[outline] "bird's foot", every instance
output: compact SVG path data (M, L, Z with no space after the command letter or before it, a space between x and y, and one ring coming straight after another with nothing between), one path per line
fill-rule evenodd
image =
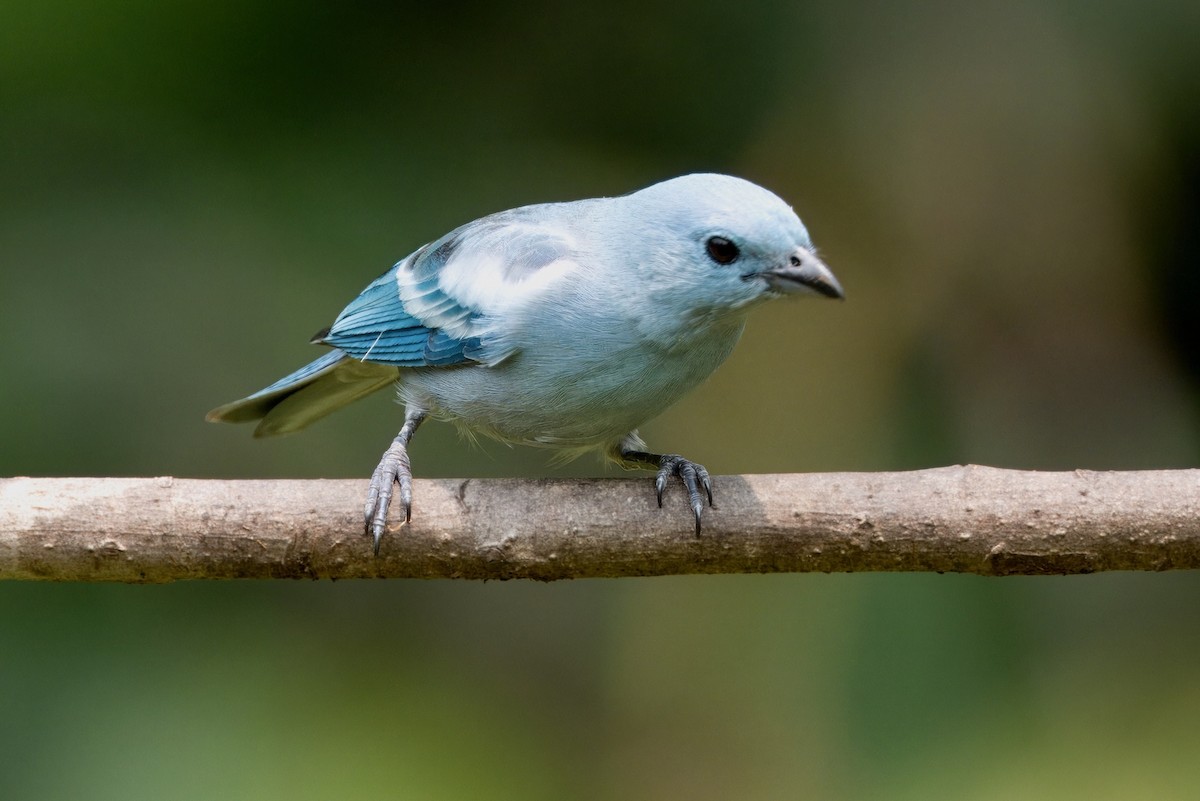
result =
M668 479L673 476L679 476L688 493L690 506L694 515L696 536L700 535L704 496L706 495L709 507L713 506L713 497L710 476L706 468L677 454L665 454L660 456L655 484L658 506L662 508L662 498Z
M399 486L399 498L404 510L404 523L411 521L412 487L412 476L410 460L407 450L411 438L426 416L424 410L409 408L406 412L405 422L400 431L382 457L371 478L364 510L364 523L365 533L373 537L374 553L378 556L382 537L386 529L387 515L395 487Z
M701 534L701 522L705 494L709 505L713 507L713 496L710 475L704 467L677 454L656 454L641 450L645 445L634 430L618 445L617 454L628 466L639 465L658 470L655 483L658 506L663 507L663 494L669 479L673 476L679 476L688 493L690 506L694 515L696 536Z
M411 519L412 489L412 473L406 446L397 439L387 450L373 473L368 490L364 513L365 533L373 537L374 553L378 557L382 535L386 531L387 515L395 487L399 485L399 499L404 511L404 519L407 524Z

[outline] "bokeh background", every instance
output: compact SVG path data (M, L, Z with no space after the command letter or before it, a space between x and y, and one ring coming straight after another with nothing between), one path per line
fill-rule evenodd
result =
M756 313L736 354L706 385L642 430L654 446L688 454L718 473L903 469L967 462L1035 469L1187 467L1200 461L1200 5L1195 2L898 2L322 3L47 0L0 7L0 475L169 475L203 477L366 477L401 420L384 392L294 438L254 442L248 428L204 424L207 409L263 386L317 353L307 342L364 284L420 244L473 217L523 203L621 193L685 171L726 171L759 181L793 203L848 291L847 303L777 303ZM195 583L156 587L5 583L0 588L0 797L9 798L1001 799L1193 798L1200 783L1200 576L1181 573L1002 580L930 575L696 577L551 584L417 582ZM553 469L538 452L462 443L448 426L429 424L414 443L419 476L605 474L595 460Z

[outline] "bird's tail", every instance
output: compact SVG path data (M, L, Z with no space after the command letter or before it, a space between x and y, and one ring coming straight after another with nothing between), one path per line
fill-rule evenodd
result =
M348 356L341 350L335 349L327 354L252 395L216 408L206 415L208 422L242 422L261 420L254 433L257 438L295 432L349 403L389 385L398 378L398 369L393 366L361 362Z

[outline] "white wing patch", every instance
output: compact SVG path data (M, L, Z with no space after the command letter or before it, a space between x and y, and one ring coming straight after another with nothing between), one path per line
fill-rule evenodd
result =
M406 310L430 328L436 328L455 339L503 337L503 320L579 268L572 257L575 249L571 235L521 219L539 207L529 207L491 216L467 225L414 253L396 272L397 291Z

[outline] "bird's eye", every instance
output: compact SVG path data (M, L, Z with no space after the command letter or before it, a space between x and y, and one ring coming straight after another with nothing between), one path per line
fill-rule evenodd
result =
M740 254L738 246L731 241L723 237L717 236L712 236L706 242L706 249L708 254L713 260L719 264L730 264L738 258Z

